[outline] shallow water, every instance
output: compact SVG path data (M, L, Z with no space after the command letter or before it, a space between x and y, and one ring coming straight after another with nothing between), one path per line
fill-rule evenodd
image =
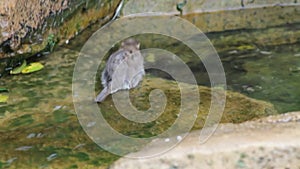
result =
M268 50L271 54L260 52L259 51L257 56L253 58L238 59L237 62L240 61L242 62L242 67L247 71L241 76L235 75L236 70L232 72L232 78L229 73L227 77L229 85L229 87L236 91L239 91L251 97L268 101L274 104L278 111L284 113L282 112L295 111L300 110L300 50L300 44L296 44L290 45L277 46Z
M300 44L288 45L274 46L262 49L257 48L243 52L236 50L232 50L220 53L220 56L225 70L228 89L242 93L253 98L264 100L272 103L278 111L282 113L300 110L300 48ZM194 69L198 79L207 79L207 75L200 70L202 69ZM205 85L209 85L209 81L205 80L199 84Z
M223 65L225 73L227 85L227 89L241 93L253 98L270 102L270 103L274 104L275 108L281 113L300 110L300 43L274 46L262 46L256 45L253 41L253 44L240 44L242 45L223 48L219 46L215 47L219 50L219 56ZM172 40L166 40L174 45L164 44L153 45L145 44L145 46L155 47L164 45L165 49L172 52L184 60L191 69L194 74L198 84L210 87L210 80L206 69L201 61L188 47L177 42L172 42ZM148 70L147 72L151 74L169 79L173 79L168 74L155 70ZM207 34L211 41L217 41L219 36L222 36L222 32L217 35ZM237 34L235 31L233 34ZM227 46L225 43L223 46Z
M9 89L9 98L7 104L0 104L0 131L1 135L0 154L0 168L10 166L14 168L28 168L28 166L36 168L46 168L50 166L59 166L63 168L81 168L84 166L104 166L118 157L106 152L100 148L85 135L77 120L72 101L72 76L74 64L78 55L78 52L63 48L58 48L56 51L49 55L38 59L46 67L41 71L26 75L21 75L7 76L1 79L0 86L5 87Z
M73 68L83 43L95 30L91 28L75 39L69 44L58 48L51 54L33 60L38 61L45 65L44 69L38 72L26 75L9 75L0 79L0 87L5 87L9 89L9 99L7 103L0 105L0 130L2 143L0 149L0 168L6 166L15 161L22 161L24 164L17 163L16 167L22 168L23 165L46 167L54 163L58 165L62 163L64 168L79 168L87 164L94 166L105 166L119 157L108 153L97 146L86 136L77 121L72 101L72 84ZM229 90L238 91L251 97L272 102L280 112L300 110L300 44L284 45L265 48L241 46L220 52L220 56L225 70ZM148 38L140 36L138 37L142 44L142 48L155 47L165 48L178 55L186 61L196 76L198 84L210 86L205 68L201 64L198 57L194 62L195 57L194 53L183 45L178 44L176 40L169 39L167 43L162 42L154 35L155 40L154 43ZM158 76L169 78L167 75L150 69L147 73ZM77 165L73 165L72 161L78 162ZM76 139L70 142L69 138Z

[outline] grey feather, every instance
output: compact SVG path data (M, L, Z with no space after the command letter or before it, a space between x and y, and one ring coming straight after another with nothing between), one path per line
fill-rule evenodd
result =
M105 87L97 96L95 100L95 102L100 102L104 101L104 100L110 93L107 87Z

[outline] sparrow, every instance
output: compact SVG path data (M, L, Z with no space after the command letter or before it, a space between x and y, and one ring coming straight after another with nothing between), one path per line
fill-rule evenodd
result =
M108 95L116 92L120 90L128 90L136 87L143 78L145 74L144 67L144 59L140 51L140 44L136 39L130 38L123 41L118 51L115 52L110 56L102 73L101 80L102 84L104 88L96 97L95 102L103 102Z

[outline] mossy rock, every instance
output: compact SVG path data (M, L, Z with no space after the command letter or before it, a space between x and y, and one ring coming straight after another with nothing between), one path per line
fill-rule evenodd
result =
M136 137L147 137L162 133L164 131L173 124L178 116L181 101L180 98L181 94L176 82L162 79L160 78L146 77L139 87L130 91L130 98L133 105L139 110L144 111L150 108L148 97L151 91L155 89L162 89L167 99L167 103L164 111L159 118L154 121L147 123L135 123L122 116L115 107L111 95L102 103L99 106L103 115L113 128L124 134ZM238 123L258 118L277 113L273 105L264 101L256 100L235 92L227 91L226 94L226 102L224 111L221 119L221 123ZM203 86L198 86L200 96L201 100L199 104L199 109L197 118L192 129L200 129L203 127L211 105L211 89ZM191 85L185 84L189 87L194 87Z

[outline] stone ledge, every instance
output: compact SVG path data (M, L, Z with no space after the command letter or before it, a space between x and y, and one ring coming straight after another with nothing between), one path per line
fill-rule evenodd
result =
M208 141L203 144L199 144L199 131L195 131L188 135L178 146L161 156L147 159L134 159L122 158L109 168L111 169L128 168L141 168L146 169L159 168L163 169L176 168L180 169L187 168L191 169L195 168L224 168L282 168L286 167L293 168L300 168L300 158L300 120L299 122L300 112L295 112L282 115L272 116L255 121L251 121L239 124L221 124L213 135ZM143 151L151 151L145 147L143 150L137 153L143 154ZM283 120L285 119L293 119L291 120ZM156 146L159 150L159 145Z
M257 1L244 0L243 7L240 0L231 0L227 1L213 0L204 0L200 1L196 0L188 0L186 5L183 8L183 18L187 19L198 27L204 32L211 32L241 29L255 29L264 28L296 23L300 23L300 17L298 17L300 13L300 3L293 0L279 0ZM151 13L157 15L179 15L179 13L176 9L176 4L182 0L167 0L162 3L161 1L157 0L152 1L148 0L143 1L135 0L129 0L123 10L123 15L140 16L148 15Z

